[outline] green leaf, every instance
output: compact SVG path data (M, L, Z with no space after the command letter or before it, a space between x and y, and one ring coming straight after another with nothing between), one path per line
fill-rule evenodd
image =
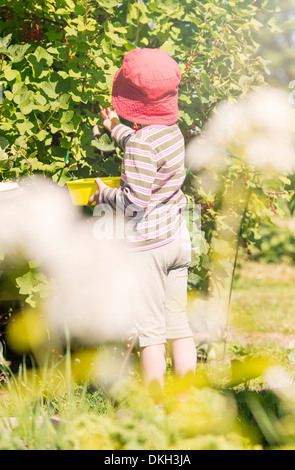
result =
M278 24L278 20L276 16L273 16L267 23L270 27L272 32L275 33L282 33L283 31L282 26Z
M91 141L91 145L100 150L104 152L112 152L115 148L115 146L113 142L112 142L107 134L103 134L98 140L93 140Z
M16 123L16 126L19 131L20 134L25 134L30 132L30 131L34 126L31 122L27 121L26 122Z
M71 77L67 77L67 78L61 80L61 78L57 84L56 88L56 92L59 94L63 93L67 93L72 90L73 85L73 81Z
M207 91L212 92L212 88L208 74L204 71L202 71L201 74L201 78L204 86Z
M70 10L74 10L75 6L75 2L72 0L64 0L65 2L68 6Z
M12 45L8 48L6 53L11 59L14 63L20 62L24 57L27 51L31 46L30 44L25 44L23 45Z
M47 50L40 46L38 46L34 53L34 55L36 58L38 62L44 62L49 66L51 66L53 62L53 56L47 52Z
M0 148L3 150L7 147L9 146L9 142L5 139L7 138L1 137L0 138Z
M125 33L127 32L127 28L120 23L121 22L115 21L111 23L111 26L114 31L121 33Z
M34 308L36 306L38 298L47 298L49 291L49 283L46 277L43 273L34 273L33 271L29 271L21 276L15 279L16 284L19 289L19 293L28 297L24 300Z
M285 186L286 185L291 185L291 180L285 176L284 175L280 175L279 178Z
M112 41L116 43L117 46L121 46L125 44L127 42L126 39L125 39L121 37L115 33L113 33L109 32L105 34L112 40Z
M59 101L59 108L62 109L68 109L69 107L69 105L70 95L66 94L62 94L59 98L58 103Z
M78 33L76 29L71 27L67 27L69 26L65 27L65 31L66 33L68 38L73 38L77 37Z
M35 282L35 278L32 272L30 271L29 271L22 276L15 279L17 285L19 289L19 293L22 295L27 295L31 294Z
M162 44L161 49L167 52L172 56L174 55L175 51L175 45L173 41L169 40L167 40Z
M20 94L15 95L14 99L15 103L17 103L20 110L21 110L22 114L26 115L30 113L35 107L33 102L32 99L33 96L31 91L27 91L26 93Z
M108 36L113 34L116 32L122 34L127 32L127 31L126 27L122 26L120 23L116 22L112 23L111 21L106 21L104 25L105 34Z
M10 101L14 100L13 99L13 93L9 91L5 91L4 94L6 98Z
M13 95L21 94L27 91L27 87L25 86L23 82L18 82L20 83L14 83L12 87L12 91Z
M169 11L167 12L171 12L175 10L178 10L180 6L178 0L161 0L156 2L158 7L161 7L159 8Z
M85 24L84 25L84 21L77 21L79 20L76 21L77 25L77 30L80 32L84 32L87 28Z
M244 75L242 75L239 79L239 83L242 89L248 89L248 87L251 83L253 79L254 78Z
M0 157L0 170L10 170L12 168L13 164L13 162L8 159L9 158L5 159L1 159Z
M105 64L105 60L101 57L96 57L94 60L97 67L99 68L103 68Z
M33 95L33 98L36 104L38 105L45 106L47 102L46 98L42 95L38 94L34 94L36 95Z
M66 132L72 132L75 128L74 121L73 123L74 112L71 110L67 111L64 111L60 120L61 128L63 130Z
M111 42L110 38L105 37L105 35L101 35L104 36L101 41L100 45L104 54L109 55L111 54L112 50L112 40Z
M57 83L58 82L52 82L49 80L50 81L45 81L40 84L40 87L49 98L57 98L58 94L56 91Z
M179 96L179 100L183 102L184 102L189 105L190 104L192 103L192 100L190 95L183 93L182 92Z
M5 161L9 159L7 158L9 158L7 153L1 148L0 151L0 159L1 161Z
M41 130L36 134L36 138L40 141L45 141L43 140L47 137L48 133L43 129Z
M53 61L53 57L45 51L45 49L38 47L34 53L35 54L30 54L27 56L27 60L31 66L33 72L33 76L37 78L42 78L47 75L48 75L48 68L52 65Z
M194 121L190 115L186 112L181 109L180 108L179 113L180 119L185 121L185 123L189 126L191 126L194 122Z
M97 4L104 10L108 13L113 14L114 10L114 8L118 6L119 2L120 3L122 2L115 0L108 0L108 2L103 1L99 0L97 0Z
M8 82L12 82L14 80L20 75L19 72L20 71L14 70L10 67L9 67L4 70L4 76Z
M12 34L10 34L4 37L5 38L0 38L0 52L1 52L5 53L10 43L12 38Z

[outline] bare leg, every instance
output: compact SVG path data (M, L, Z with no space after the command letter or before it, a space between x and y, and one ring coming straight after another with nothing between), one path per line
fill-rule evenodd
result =
M143 373L144 382L147 386L153 383L158 383L162 389L164 386L164 380L166 369L166 351L165 344L158 344L141 348L141 361Z
M196 348L192 337L188 337L186 338L182 338L171 340L171 346L172 362L175 374L180 377L183 377L189 373L195 373L197 363Z

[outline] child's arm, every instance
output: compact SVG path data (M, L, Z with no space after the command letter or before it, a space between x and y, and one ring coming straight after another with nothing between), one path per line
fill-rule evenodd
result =
M119 118L117 114L110 108L104 108L100 113L104 120L103 123L104 127L111 133L111 137L116 143L124 152L125 149L125 145L128 138L136 132L129 127L121 123ZM121 126L118 129L117 126Z
M100 113L104 120L103 121L103 125L107 130L111 132L115 126L116 127L119 123L120 125L120 120L117 114L110 108L106 108L102 110L101 109Z
M121 124L120 120L117 114L110 108L106 108L102 110L101 109L100 113L103 118L103 125L108 131L112 133L113 129L119 125ZM108 187L105 183L102 182L100 178L96 178L95 181L97 185L98 189L90 198L88 202L88 206L92 205L94 203L92 202L100 203L101 197L101 192ZM132 133L132 130L130 129L130 133Z
M119 118L117 114L110 108L104 108L100 113L103 118L103 124L106 129L111 133L112 140L115 140L116 144L124 151L128 138L132 136L135 132L135 131L121 123ZM92 195L88 202L88 205L92 205L93 201L99 204L103 202L102 196L102 192L108 189L108 186L103 183L100 178L96 178L95 181L97 185L98 189L93 196ZM113 206L117 204L113 201L105 200L104 202L106 202Z
M136 137L135 131L121 123L117 115L108 108L108 109L101 113L104 118L104 123L105 127L111 130L112 138L121 148L124 152L124 183L122 187L118 188L108 188L98 177L96 180L98 190L89 200L88 204L91 205L94 201L99 204L105 203L111 206L115 212L118 210L128 216L133 218L133 212L144 212L150 203L152 188L157 172L157 166L153 156L153 152L149 144Z

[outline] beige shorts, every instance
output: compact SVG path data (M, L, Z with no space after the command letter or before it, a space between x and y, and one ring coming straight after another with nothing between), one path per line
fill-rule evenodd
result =
M188 231L185 235L182 233L177 239L161 247L144 251L131 253L131 261L136 271L136 283L134 290L134 298L136 314L136 327L139 337L139 343L140 347L164 343L168 340L193 336L189 324L186 312L187 302L187 287L188 269L191 259L191 250Z

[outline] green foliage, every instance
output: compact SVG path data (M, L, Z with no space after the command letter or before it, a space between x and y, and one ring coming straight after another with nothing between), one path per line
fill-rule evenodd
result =
M91 128L99 122L99 110L109 104L114 73L121 64L126 52L137 47L161 48L167 50L179 63L182 75L179 92L180 126L187 142L201 131L217 103L226 100L232 101L245 94L255 86L263 84L268 62L258 54L259 44L256 38L263 25L258 19L262 11L254 3L230 1L221 3L216 0L196 2L189 0L181 3L177 0L119 2L56 0L49 3L29 1L25 2L8 0L0 9L0 78L4 98L0 106L0 180L11 180L29 174L42 173L61 185L70 179L93 176L120 175L122 155L105 133L94 139ZM198 232L198 250L194 250L188 286L207 292L211 281L215 286L224 284L233 262L233 254L219 259L215 271L212 260L224 252L224 243L219 237L227 231L241 233L241 240L250 254L251 246L260 244L259 226L262 221L269 222L271 213L263 189L280 190L284 184L264 187L259 178L237 160L229 158L228 171L221 175L213 174L212 178L218 183L218 190L214 194L203 185L198 174L188 176L184 187L191 204L201 204L201 232L196 224L192 232ZM246 210L242 221L243 227L231 224L230 213L226 219L221 209L224 197L234 185L241 190L242 197L239 210L235 210L233 198L231 212ZM278 8L271 0L262 2L264 14L272 15ZM274 18L267 26L271 32L277 28ZM44 281L40 279L38 285L42 291ZM251 191L250 203L244 207ZM27 291L28 300L33 297ZM247 184L241 183L246 178Z
M263 380L275 362L270 350L266 359L261 357L261 353L248 348L236 347L231 352L231 361L221 364L199 365L193 384L189 378L181 381L168 380L165 387L164 408L159 410L150 395L135 378L116 384L111 391L111 398L116 401L116 407L112 408L109 396L84 384L79 386L71 381L70 389L65 387L65 372L58 363L52 366L56 371L48 369L41 378L38 371L20 370L17 376L10 375L5 386L0 389L5 398L0 407L0 449L5 450L11 449L50 450L182 450L245 450L282 449L286 446L294 446L294 399L265 388ZM179 400L177 393L189 384L185 400ZM7 418L13 409L18 418ZM276 368L276 374L282 374L282 368ZM57 389L57 380L62 386ZM11 396L6 397L7 390Z
M233 326L230 336L235 342L229 342L226 357L222 361L208 358L207 362L199 363L194 378L188 377L179 381L173 375L169 366L164 389L164 409L160 410L154 406L154 400L138 379L138 369L130 367L128 376L102 391L97 380L91 376L90 369L95 375L96 367L89 367L99 350L79 350L71 354L48 348L49 356L42 362L40 368L30 365L30 369L23 364L14 375L6 364L5 357L0 355L0 370L4 371L5 381L0 382L0 448L58 449L127 450L175 450L262 449L294 447L294 415L295 409L293 380L295 348L291 342L287 348L282 346L289 338L290 328L279 336L286 314L286 303L282 307L282 315L277 314L271 319L263 296L259 296L256 315L251 320L251 339L255 336L254 326L258 315L263 326L269 326L262 338L254 344L248 344L249 335L246 330L239 331ZM245 263L236 290L244 289L244 299L254 298L258 288L262 291L264 282L268 286L267 299L272 291L280 304L288 291L291 297L295 271L290 266L286 274L284 264L275 270L268 265ZM17 422L9 433L1 418L16 416ZM271 388L267 380L270 372L277 378ZM189 388L185 400L178 401L178 394ZM251 303L245 309L245 316L251 316ZM235 304L244 308L240 297L236 297ZM290 382L283 382L285 372L290 374ZM53 428L50 417L59 419ZM111 345L110 354L114 353L118 345ZM292 307L290 303L289 316L292 326ZM289 290L281 291L284 284L288 284ZM99 363L105 356L99 355ZM84 376L82 384L79 372Z
M0 428L0 450L22 450L26 449L21 439L16 434L12 434L8 433L4 426Z
M294 31L295 19L294 21L295 8L293 0L274 0L274 9L277 9L278 13L275 18L272 12L265 11L262 6L258 18L263 24L268 24L272 25L271 32L268 28L264 28L257 32L257 40L261 45L260 52L269 62L270 75L265 79L271 84L275 86L281 86L287 89L289 86L291 93L294 88L291 83L295 75L295 66Z
M50 291L50 284L45 274L38 269L38 265L33 261L28 261L20 257L18 259L9 257L3 257L1 264L0 277L0 292L1 300L4 301L18 300L19 304L23 306L29 306L27 304L34 308L41 303L43 299L47 297Z
M221 287L229 287L229 281L235 273L235 259L239 254L241 248L243 254L249 259L268 257L267 251L270 247L269 259L274 259L274 252L279 243L278 254L287 251L284 261L291 261L293 250L290 245L294 236L290 233L286 236L286 232L273 221L284 217L294 196L294 191L290 189L290 180L283 175L276 178L263 175L254 168L244 164L242 159L237 159L232 155L223 155L227 164L226 169L222 172L211 171L208 185L208 175L199 172L188 177L185 184L185 191L192 203L200 205L201 217L195 221L192 231L197 233L195 241L193 236L193 255L190 268L189 287L194 294L196 288L201 294L213 294L218 293ZM271 240L271 234L276 232L277 237ZM281 241L291 242L286 247ZM269 234L264 238L265 233Z
M290 264L295 262L295 237L294 230L290 230L289 226L275 226L264 225L260 228L261 242L260 250L255 250L253 253L253 259L263 260L272 263L277 263L284 262Z
M0 9L0 79L3 91L3 99L0 109L1 114L0 133L1 137L0 179L4 180L34 173L42 173L50 176L61 184L72 178L93 175L118 175L120 171L120 160L105 135L95 142L92 137L92 126L97 123L99 109L110 104L110 95L114 73L121 64L124 54L135 47L156 47L168 50L179 63L182 71L182 81L180 89L180 124L186 137L190 138L193 133L192 125L201 127L218 101L236 97L246 92L252 87L262 83L265 70L265 61L256 55L258 47L252 36L262 25L255 19L259 9L252 4L230 1L222 4L215 0L209 2L177 1L145 2L112 0L111 2L89 1L55 0L47 3L30 1L24 2L8 0Z

